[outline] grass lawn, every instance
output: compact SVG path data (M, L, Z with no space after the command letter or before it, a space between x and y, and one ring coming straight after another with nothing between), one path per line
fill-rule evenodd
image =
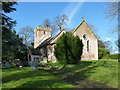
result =
M62 81L57 77L50 73L40 69L40 67L38 71L32 71L30 67L23 67L19 70L18 70L15 68L3 69L2 72L2 88L74 88L73 86Z
M80 61L80 64L76 65L67 65L63 70L56 72L54 71L53 73L67 82L79 87L79 86L85 88L118 88L118 61L116 60L100 60L96 61ZM61 67L61 64L57 63L52 63L48 64L45 64L50 67L52 67L50 66L58 68Z
M118 64L117 60L99 60L97 61L79 61L81 62L77 65L68 65L63 69L59 71L58 70L50 69L52 66L58 69L63 66L62 65L58 63L49 63L45 64L45 67L40 66L38 71L32 71L30 67L23 67L19 70L18 70L15 68L3 69L2 72L2 87L5 88L75 88L73 87L82 88L118 88Z

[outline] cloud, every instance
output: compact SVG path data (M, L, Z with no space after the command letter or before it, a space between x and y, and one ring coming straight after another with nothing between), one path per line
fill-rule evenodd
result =
M68 24L69 26L71 24L72 20L77 13L79 9L80 11L81 6L82 6L85 0L82 0L83 2L73 3L69 3L61 13L62 14L63 14L67 15L69 19Z

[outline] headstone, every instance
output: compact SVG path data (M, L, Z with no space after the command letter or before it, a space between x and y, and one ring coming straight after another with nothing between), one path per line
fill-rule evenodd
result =
M32 70L38 70L38 62L36 61L32 61Z
M5 62L5 68L10 68L10 63L9 62Z
M32 66L32 61L28 61L28 65L31 66Z

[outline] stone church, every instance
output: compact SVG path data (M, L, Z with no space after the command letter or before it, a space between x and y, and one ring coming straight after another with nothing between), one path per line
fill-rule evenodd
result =
M35 28L34 31L34 48L38 50L39 50L39 54L37 55L32 55L33 60L34 59L36 58L41 61L47 62L48 61L56 62L57 61L54 55L54 49L55 43L58 38L62 36L63 33L70 32L74 34L76 37L76 35L80 37L80 40L81 38L84 46L83 47L83 53L81 57L81 60L98 60L98 40L97 38L88 25L85 21L86 20L82 20L80 24L74 29L67 31L63 30L58 33L58 34L51 37L51 29L47 27L48 28L44 27L41 27L40 25Z

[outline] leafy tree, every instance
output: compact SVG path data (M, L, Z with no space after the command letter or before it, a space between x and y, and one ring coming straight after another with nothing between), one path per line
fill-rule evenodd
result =
M56 42L55 51L55 55L57 59L60 63L64 64L64 68L67 64L77 64L81 58L83 47L82 40L80 40L78 36L74 36L72 33L68 32L64 33Z
M11 19L11 18L4 14L9 13L17 10L15 9L17 8L12 7L18 3L14 2L3 2L2 5L2 13L3 11L2 16L2 60L5 61L14 61L12 60L17 59L26 60L26 53L25 55L26 51L26 47L23 43L23 39L18 36L20 35L17 35L15 30L13 30L13 28L16 23L16 21Z
M106 48L106 47L105 43L101 40L98 40L98 48Z
M14 2L2 2L2 30L12 29L14 25L15 23L16 25L16 21L11 19L11 18L5 15L5 13L9 13L17 10L15 9L17 8L12 7L18 3Z
M109 50L102 48L98 48L98 58L101 59L105 56L109 54L110 54L109 51Z
M14 53L12 47L13 49L12 43L13 45L12 38L13 40L12 35L12 30L11 30L13 27L16 21L13 20L9 17L5 15L5 13L9 13L15 11L16 11L16 9L12 7L17 3L13 2L2 2L2 50L3 48L2 52L3 56L2 54L3 61L5 59L6 60L10 59L10 56L14 56Z

